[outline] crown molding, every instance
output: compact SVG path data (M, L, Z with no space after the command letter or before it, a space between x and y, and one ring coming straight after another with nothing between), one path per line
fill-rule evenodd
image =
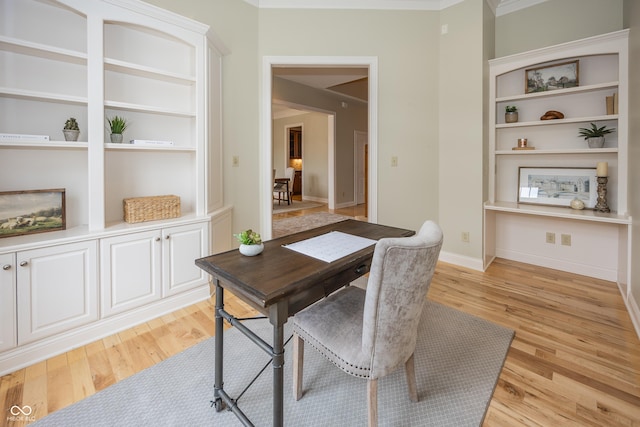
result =
M316 9L359 9L382 10L441 10L465 0L243 0L256 7L263 8Z
M460 3L465 0L243 0L256 8L270 8L275 9L279 8L294 9L357 9L390 10L420 10L439 11ZM500 16L530 7L549 0L486 0L495 16Z
M549 0L500 0L498 5L495 10L496 17L508 14L514 12L548 1ZM495 0L486 0L490 3L497 1Z

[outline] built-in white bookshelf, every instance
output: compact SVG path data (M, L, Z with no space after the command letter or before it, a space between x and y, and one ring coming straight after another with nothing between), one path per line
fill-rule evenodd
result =
M16 313L16 325L11 336L0 336L0 373L114 331L209 296L208 278L193 262L195 258L209 254L210 248L222 246L212 242L212 235L222 235L221 228L229 228L228 220L214 217L223 207L221 157L221 61L226 49L206 25L136 0L0 0L0 47L0 133L16 135L0 137L0 192L45 189L66 189L66 230L0 238L1 273L0 291L11 298L0 298L0 311ZM180 217L132 224L123 222L123 198L168 195L180 196L181 213ZM111 144L105 118L116 115L126 118L129 124L122 144ZM49 260L57 257L69 266L62 277L48 284ZM65 141L62 130L66 119L76 117L81 132L78 141ZM33 296L51 287L58 296L48 305L39 305ZM49 332L25 323L32 317L48 318L52 326ZM170 141L170 145L157 144L137 145L126 143L131 140ZM103 299L112 294L132 299L116 303ZM139 278L133 283L126 282L130 276ZM58 310L67 300L68 309Z
M618 282L624 291L629 280L630 228L631 220L627 209L628 149L628 31L625 30L495 59L490 61L489 138L489 196L484 206L485 218L484 260L486 268L496 256L588 275ZM595 168L598 162L607 162L609 170L607 200L611 213L592 210L574 210L569 207L535 205L518 202L518 183L520 167L545 168ZM579 85L575 87L528 93L526 89L526 71L574 61L578 62ZM590 149L585 140L578 136L579 128L587 128L591 123L616 129L615 133L607 135L603 148ZM515 123L505 123L505 108L508 104L518 106L519 120ZM549 109L562 112L565 118L552 120L540 120ZM606 98L615 94L617 101L617 112L607 111ZM526 138L529 150L514 150L520 138ZM551 233L556 243L549 243L547 237Z

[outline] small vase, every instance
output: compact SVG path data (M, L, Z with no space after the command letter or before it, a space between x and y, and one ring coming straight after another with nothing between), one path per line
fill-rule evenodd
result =
M79 136L80 131L76 130L64 129L63 132L65 139L65 141L77 141Z
M518 112L508 112L506 113L505 114L505 122L508 123L513 123L518 122Z
M255 256L259 254L263 251L264 247L263 243L255 245L249 245L241 244L239 248L240 253L246 256Z
M112 143L122 143L123 139L123 135L121 134L117 134L113 133L109 135Z
M587 139L588 147L591 148L602 148L604 144L605 140L605 139L604 135L600 137L595 137L589 138Z

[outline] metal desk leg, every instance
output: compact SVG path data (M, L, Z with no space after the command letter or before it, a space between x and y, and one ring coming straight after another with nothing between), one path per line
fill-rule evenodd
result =
M224 408L224 403L220 394L223 388L223 318L219 311L224 309L224 291L220 284L219 279L216 279L216 288L215 317L215 345L214 362L215 366L214 387L214 399L216 412L221 412Z
M283 400L284 366L284 324L286 323L288 315L288 307L284 304L276 304L271 306L269 316L270 322L273 326L273 351L272 355L273 375L273 427L282 427L284 416Z
M283 367L284 363L284 346L283 325L278 326L274 326L274 339L272 363L273 367L273 427L279 427L283 426L283 383L284 371Z

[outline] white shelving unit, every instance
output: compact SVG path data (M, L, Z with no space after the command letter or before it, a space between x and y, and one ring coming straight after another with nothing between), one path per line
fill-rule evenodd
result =
M0 295L19 295L12 302L0 301L0 312L14 314L15 326L0 329L0 357L1 374L210 296L207 276L194 265L193 260L223 246L212 239L230 233L228 212L223 212L221 153L221 57L227 52L207 26L137 0L0 0L0 134L48 135L51 140L0 140L0 191L65 188L67 230L0 238L0 254L4 274L0 276ZM47 277L28 261L33 252L46 261L71 247L111 248L110 242L118 242L118 252L95 254L82 258L83 268L93 272L90 281L73 287L61 276L53 284L60 301L76 301L67 314L56 304L32 304L32 296L18 290L28 285L36 293L48 288ZM180 218L130 224L123 222L123 198L176 194L181 200ZM131 277L144 277L148 265L153 265L154 298L131 300L114 314L109 301L100 300L114 292L126 297ZM171 146L111 144L105 118L116 115L125 117L129 123L124 140L173 141ZM60 322L58 329L32 331L24 321L33 315L45 318L56 316L82 319L75 323ZM61 128L69 117L77 118L80 128L79 142L65 142ZM146 246L132 263L121 255L136 245ZM85 313L79 289L93 298ZM64 273L73 278L82 273L79 265ZM72 250L68 259L79 259Z
M484 255L485 269L496 256L619 282L624 293L629 280L630 232L631 218L627 211L628 77L628 30L603 35L496 59L490 61L489 142L489 197L484 206L485 220ZM519 167L595 168L597 163L608 161L609 173L607 200L612 212L605 213L588 210L575 211L568 207L548 206L517 203ZM579 86L525 94L526 70L575 60L579 61ZM589 127L591 122L617 130L608 136L604 148L590 149L578 133L580 127ZM504 113L506 105L517 105L519 114L519 122L505 124ZM618 114L607 114L605 98L616 93L618 98ZM540 120L541 116L548 110L563 111L564 119ZM527 138L530 150L513 150L519 138ZM556 237L555 243L547 243L548 232Z

